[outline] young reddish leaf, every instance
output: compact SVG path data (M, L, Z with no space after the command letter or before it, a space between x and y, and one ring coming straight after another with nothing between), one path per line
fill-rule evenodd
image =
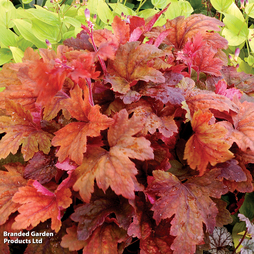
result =
M89 41L89 35L83 30L79 33L78 33L76 38L69 38L64 41L63 42L64 45L70 47L71 47L76 50L85 50L92 51L94 50L92 45Z
M118 50L116 53L116 57L114 61L111 60L108 68L109 76L105 79L112 84L112 89L116 92L124 94L130 90L130 87L136 84L138 80L142 80L147 82L151 81L155 83L163 83L165 80L162 73L153 67L153 65L149 63L155 59L159 57L165 56L165 52L152 45L146 44L140 44L140 42L130 42L123 45L120 45Z
M61 220L60 211L69 207L72 202L70 189L66 188L57 189L54 193L50 191L44 187L37 181L29 180L26 186L18 189L20 190L14 195L12 200L16 203L22 204L18 210L20 214L15 218L15 222L13 225L13 229L21 229L29 227L30 225L34 227L50 218L51 218L51 228L57 232L60 230L61 224Z
M220 59L216 57L216 51L213 51L209 45L208 44L204 44L201 48L202 49L198 50L193 60L193 66L194 70L196 68L198 74L198 76L200 72L204 72L204 73L217 76L221 76L221 72L220 71L223 65L223 61Z
M143 137L131 137L141 131L144 125L144 118L135 117L135 113L129 120L127 110L122 110L114 115L115 123L109 128L108 135L108 141L110 148L109 152L99 147L93 147L86 152L82 165L75 170L75 174L78 179L73 187L75 191L79 191L82 198L85 202L89 202L91 194L94 190L94 178L99 188L100 188L105 192L109 186L117 194L129 199L135 199L134 191L142 190L142 189L135 176L138 173L134 163L129 159L131 158L141 160L154 159L153 150L150 146L150 142Z
M95 66L94 61L95 56L94 53L81 51L70 51L65 54L65 56L69 62L68 65L70 65L65 67L71 68L71 72L68 75L71 79L77 83L79 82L79 78L85 79L88 78L96 78L99 76L100 72L95 70Z
M15 154L18 150L20 145L22 145L21 151L25 160L28 160L33 157L34 153L40 150L47 154L49 152L51 145L50 141L53 135L44 131L35 123L34 124L32 116L29 111L25 111L21 105L9 100L6 103L6 109L11 115L11 117L7 116L0 116L0 132L6 132L6 135L1 139L0 144L0 158L6 158L10 153Z
M114 213L119 226L122 228L127 229L131 223L133 212L133 207L129 204L127 200L121 197L117 197L112 191L107 191L106 195L103 193L98 196L94 201L93 197L89 204L85 204L80 206L76 209L74 214L71 215L71 219L79 223L77 231L77 235L79 240L87 240L91 235L94 230L105 222L105 220L109 215ZM95 196L98 195L98 191L95 192Z
M78 250L83 247L83 254L116 254L123 253L119 250L119 244L126 241L128 237L125 230L118 227L114 219L110 219L95 230L91 236L85 241L80 241L77 239L77 235L75 226L66 230L68 234L62 238L61 246L68 248L71 250Z
M141 35L142 35L147 32L151 30L153 26L160 16L168 9L169 5L169 3L164 9L157 13L153 16L145 21L145 24L143 26L139 26L135 28L132 32L129 40L130 42L137 41L140 39ZM133 27L133 24L132 25ZM142 38L141 39L142 41Z
M233 88L227 89L227 82L226 84L225 80L221 80L216 84L215 85L215 89L216 87L215 92L216 94L220 94L225 96L232 100L234 99L232 98L236 95L238 99L240 99L242 95L242 93L239 89Z
M20 205L16 203L15 204L12 200L13 195L17 192L19 187L25 186L27 181L23 177L22 171L24 171L24 167L19 163L15 163L17 164L11 164L5 165L5 167L8 171L9 172L4 171L0 171L0 180L1 178L0 187L0 211L1 215L0 220L0 225L4 224L7 220L10 214L16 211Z
M206 226L208 232L212 232L216 224L216 216L218 212L215 204L210 197L220 198L221 195L227 193L227 189L217 178L220 173L220 170L213 170L201 177L193 178L182 184L177 177L170 173L159 170L153 171L154 180L148 186L146 192L147 194L158 197L158 198L153 205L152 209L154 213L153 217L158 225L163 219L171 218L174 214L174 216L171 222L170 236L176 236L171 247L175 254L184 254L195 253L196 245L202 244L204 236L203 231L203 222Z
M37 152L29 162L26 166L24 172L24 177L27 179L31 179L36 180L42 184L48 183L56 174L57 173L57 169L55 166L55 158L53 157L44 155L42 152Z
M230 145L225 138L227 133L227 129L222 126L219 122L214 124L209 124L209 122L213 116L213 113L207 112L198 111L194 113L193 118L191 123L194 133L191 137L187 142L184 152L184 159L187 159L187 163L192 169L196 169L196 167L199 172L199 176L203 175L206 170L207 165L209 163L213 166L220 162L224 162L233 158L234 154L229 151Z
M56 155L59 157L60 162L64 161L68 157L75 162L80 165L83 159L83 153L85 153L87 149L87 136L96 137L100 135L100 131L105 129L109 127L114 121L114 120L100 113L100 107L97 105L91 106L88 100L88 90L89 89L85 88L84 95L84 100L82 97L82 90L77 86L72 90L70 92L71 98L64 100L64 107L70 112L71 116L75 118L81 122L72 122L56 132L54 137L52 141L52 145L57 146L61 146Z

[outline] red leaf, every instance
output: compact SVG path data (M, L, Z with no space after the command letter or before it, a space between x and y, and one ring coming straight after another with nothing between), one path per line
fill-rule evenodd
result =
M184 153L184 159L187 159L188 165L193 169L197 169L199 171L199 175L203 175L209 162L213 166L218 163L227 161L233 158L235 156L229 150L231 145L227 142L226 137L227 133L227 129L222 126L219 122L214 124L209 124L209 122L213 116L213 113L207 112L198 111L194 113L193 118L191 123L194 133L188 141L187 141Z
M83 248L83 254L117 254L122 253L118 249L120 243L127 240L127 236L126 231L120 228L114 223L114 219L111 219L95 230L90 238L85 241L81 241L77 239L76 227L74 226L66 230L68 234L62 238L61 246L68 248L71 250L78 250Z
M134 199L134 191L142 190L142 186L138 183L136 178L137 170L134 163L129 158L135 158L139 160L153 159L153 151L150 146L150 142L143 137L131 137L141 131L144 125L144 119L133 116L132 118L128 119L128 114L126 110L122 110L114 115L115 123L109 128L108 135L108 142L110 147L109 151L96 147L89 149L85 155L82 165L75 170L75 174L78 179L73 187L75 191L79 191L82 198L85 202L89 202L92 193L94 189L94 178L99 188L100 188L105 192L109 186L118 195L124 196L125 198Z
M157 13L153 16L150 18L146 20L145 25L136 27L132 32L129 41L131 42L138 41L143 34L151 30L153 26L158 19L162 14L163 13L168 9L169 5L169 3L164 9ZM134 23L137 24L141 24L139 23ZM133 27L133 23L132 21L132 25Z
M133 208L129 204L127 200L117 196L111 191L107 191L106 195L97 190L95 193L95 198L93 197L89 204L85 204L80 206L76 209L74 214L71 215L71 219L79 223L77 231L77 235L79 240L87 240L91 235L95 229L104 223L106 219L109 215L114 213L119 226L122 228L127 229L131 223L133 212Z
M12 200L16 203L22 204L18 210L20 214L15 218L15 222L13 224L13 229L23 229L29 227L30 225L34 227L50 218L51 218L51 228L57 232L60 230L61 224L61 220L60 211L69 207L72 202L70 189L66 188L59 188L54 192L50 191L41 185L38 181L29 180L26 187L19 188L18 192L14 195Z
M37 180L39 183L44 184L48 182L54 177L57 172L57 168L55 166L55 160L53 156L53 159L51 154L51 156L47 156L40 152L37 152L29 162L27 166L25 167L24 176L26 179L30 179Z
M50 141L53 135L49 133L42 130L38 124L34 123L31 113L29 111L25 111L21 105L16 103L12 101L6 101L6 109L11 115L11 117L7 116L0 116L0 132L6 132L6 135L1 139L0 144L0 158L6 158L10 152L15 155L18 150L20 145L22 145L21 151L25 160L32 158L35 152L42 151L46 154L49 152L51 145Z
M233 88L227 89L227 84L224 80L220 80L216 85L215 83L215 89L216 87L215 92L216 94L220 94L225 96L232 100L233 100L234 95L235 97L236 95L238 99L240 99L242 95L241 91L235 88Z
M97 105L91 106L88 100L88 89L86 88L84 92L85 99L82 98L82 90L77 86L72 90L70 92L71 98L64 100L64 106L71 114L75 118L81 122L73 122L67 125L56 132L54 137L52 141L52 145L57 146L61 146L56 155L59 157L60 162L64 161L68 157L75 162L80 165L83 159L83 153L85 153L87 149L86 145L88 136L92 137L96 137L100 135L100 131L105 129L109 127L114 121L114 120L100 113L100 107Z
M152 210L155 212L153 216L156 221L157 225L164 219L170 218L174 215L171 224L170 235L176 236L171 247L175 254L184 254L195 253L196 245L202 244L204 236L203 231L203 223L206 225L208 232L212 233L213 230L216 224L216 216L218 212L215 204L210 197L220 198L220 196L228 191L226 187L220 181L216 180L221 170L213 170L201 177L197 177L189 180L183 184L172 173L156 170L152 172L155 179L147 188L146 193L159 197L153 205Z
M63 40L63 44L66 46L74 48L75 50L79 50L81 49L86 50L93 51L93 47L91 43L89 41L89 35L83 30L79 33L78 33L76 38L72 38L74 37L65 40L64 42Z
M0 171L0 180L1 178L0 187L0 210L1 216L0 221L0 225L4 224L7 220L10 214L16 211L20 205L16 203L15 204L12 200L13 195L18 191L19 187L25 186L27 181L23 178L22 170L23 172L25 167L18 163L14 164L10 164L4 166L8 171L9 172L4 171Z

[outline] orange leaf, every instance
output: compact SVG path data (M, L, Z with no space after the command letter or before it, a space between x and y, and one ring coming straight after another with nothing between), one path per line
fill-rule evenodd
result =
M199 110L204 110L215 109L221 111L225 111L229 112L230 110L236 112L238 112L238 106L228 98L222 95L216 94L213 92L205 90L200 90L194 91L190 90L192 91L186 91L185 95L186 103L187 103L191 113L191 116L195 112Z
M233 142L234 140L242 151L246 152L247 148L250 148L252 152L253 150L254 152L254 124L253 120L254 116L254 103L245 101L242 103L238 100L235 101L239 109L239 113L233 116L232 115L234 126L234 130L232 127Z
M15 154L18 150L20 145L22 145L21 151L25 160L32 158L35 152L42 151L46 154L49 152L51 145L50 141L53 135L44 131L34 122L31 114L29 111L25 111L21 105L9 100L6 103L6 110L11 113L11 117L7 116L0 116L0 132L6 132L6 135L1 139L0 144L0 158L6 158L10 153Z
M67 125L55 133L55 136L52 141L52 145L61 147L57 153L60 162L64 161L68 157L72 160L76 162L77 164L81 164L83 159L83 153L85 153L87 148L87 136L96 137L100 135L100 131L105 129L109 127L114 121L114 120L100 113L100 107L97 105L91 106L88 100L88 90L85 86L85 97L83 101L82 96L82 90L77 86L72 90L70 92L71 98L64 100L64 106L70 113L73 117L82 122L73 122Z
M146 191L149 195L159 197L155 201L152 208L154 212L153 216L158 226L161 220L173 217L171 223L170 236L176 236L171 247L175 254L184 254L195 253L196 245L202 244L204 236L203 229L203 223L205 224L209 233L212 233L216 223L216 215L219 213L215 203L211 199L210 197L220 198L222 194L228 193L228 189L224 186L222 182L217 180L220 170L216 169L211 171L203 176L193 178L182 184L176 176L170 173L159 170L153 171L154 180L149 185Z
M111 59L108 71L110 75L107 77L107 81L111 83L112 87L115 92L119 92L124 94L129 91L131 86L136 84L137 80L142 80L147 82L151 81L155 83L161 83L165 82L165 78L164 78L162 73L155 68L153 66L150 62L158 57L165 56L165 52L152 45L146 44L140 44L140 42L129 42L123 45L120 45L117 51L115 60L113 62Z
M213 114L209 112L204 112L200 111L195 112L191 123L194 133L188 141L187 141L184 153L184 159L186 159L190 167L199 171L199 175L203 175L206 170L207 165L209 163L213 166L220 162L224 162L233 158L235 156L229 150L230 146L227 142L225 137L227 134L227 129L218 123L213 124L209 124L209 122L213 116Z
M170 28L170 32L164 40L164 44L165 43L169 45L173 45L177 49L181 49L190 37L191 38L198 33L201 33L202 35L206 35L208 31L219 31L221 26L225 26L222 22L215 18L213 18L200 14L194 14L186 18L183 16L179 16L172 20L167 20L166 25L165 23L165 28L160 28L162 27L152 29L152 32L146 34L149 38L154 36L154 38L158 37L160 33Z
M94 178L99 188L100 188L105 192L109 186L118 195L124 196L125 198L134 199L134 191L142 190L142 189L135 176L138 173L134 163L129 158L135 158L140 160L153 159L153 150L150 146L150 142L143 137L131 137L143 129L144 119L135 117L135 113L129 120L127 110L122 110L114 115L115 123L109 128L108 135L108 141L111 149L108 151L98 147L94 147L88 150L84 157L83 163L74 171L78 179L73 187L75 191L79 191L82 198L85 202L89 202L91 195L94 190Z
M15 218L15 222L13 224L13 229L24 229L32 225L33 227L37 226L41 222L43 222L50 218L52 223L51 228L57 232L60 230L61 224L60 210L70 207L69 206L72 202L70 189L66 188L60 188L60 185L54 193L50 191L44 187L37 181L29 180L26 187L19 188L18 192L14 195L12 200L17 203L22 204L18 210L20 214Z
M19 187L27 185L26 184L27 180L24 179L22 174L20 172L24 171L24 166L20 165L22 164L16 163L18 164L13 164L5 165L5 167L8 171L9 172L4 171L0 171L0 180L1 178L0 185L0 211L1 215L0 220L0 225L4 224L7 220L10 214L16 211L20 205L16 203L15 204L12 200L13 195L17 192Z

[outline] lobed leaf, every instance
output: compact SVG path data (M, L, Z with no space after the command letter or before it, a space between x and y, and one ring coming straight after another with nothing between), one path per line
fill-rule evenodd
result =
M198 111L194 113L193 118L191 123L194 133L191 137L187 142L184 152L184 159L187 159L188 165L193 169L197 169L199 171L199 175L203 175L206 170L207 165L209 163L213 166L220 162L224 162L233 158L234 157L233 153L229 151L231 145L227 142L226 137L227 133L227 129L220 124L221 123L209 124L209 122L214 114L207 112Z
M0 116L0 132L6 132L6 135L1 139L0 144L0 158L6 158L10 153L15 154L18 150L20 145L22 145L21 151L25 160L32 158L35 152L42 151L46 154L49 152L51 145L50 141L53 135L44 131L34 122L31 114L29 111L25 111L21 105L9 100L6 103L6 110L11 113L11 117L7 116Z
M153 215L157 225L164 219L170 218L174 216L171 223L170 236L176 236L170 248L174 251L174 254L184 254L195 253L196 245L202 244L204 236L203 231L203 222L206 226L208 232L212 232L216 224L216 217L218 210L215 204L210 197L215 197L220 198L221 194L227 192L227 189L221 181L215 180L220 172L219 170L213 170L201 177L193 178L182 184L177 177L170 173L158 170L153 171L154 180L150 182L146 190L147 194L158 197L155 201L152 207Z
M29 180L26 186L18 189L20 190L14 195L12 200L16 203L22 204L21 205L18 210L20 214L15 218L15 222L13 224L13 229L21 229L29 227L30 225L34 227L50 218L51 218L51 228L57 232L60 230L61 224L61 219L60 212L61 210L69 207L72 202L70 189L57 187L59 188L54 192L52 192L47 189L38 182L33 180Z
M25 180L23 176L24 166L19 163L15 163L17 164L12 164L4 165L8 172L4 171L0 171L0 176L1 180L0 185L0 213L1 211L0 225L4 224L7 221L10 214L15 212L20 206L19 204L12 202L12 198L19 188L26 185L27 180Z
M133 158L141 160L153 159L153 150L150 146L150 142L143 137L131 137L143 129L144 119L136 117L128 118L128 114L126 110L121 110L120 112L115 114L114 117L115 123L109 128L108 135L108 141L110 148L109 152L99 147L93 147L87 151L84 157L83 163L74 171L78 179L73 187L75 191L79 191L82 198L85 202L89 202L91 194L94 190L94 180L96 179L97 186L105 192L109 186L117 195L121 195L126 198L133 199L135 198L134 191L143 190L142 186L138 182L135 176L138 173L134 163L128 158Z
M72 122L67 125L56 132L54 137L52 141L52 145L57 146L61 146L56 155L59 157L60 162L64 161L68 157L80 165L83 159L83 153L85 153L87 149L86 145L88 136L92 137L96 137L100 135L100 131L105 129L109 127L114 121L114 120L100 113L100 107L97 105L91 106L88 100L88 89L86 88L84 92L84 100L82 97L82 90L77 86L72 90L70 92L71 98L64 100L64 107L69 111L71 115L80 122Z

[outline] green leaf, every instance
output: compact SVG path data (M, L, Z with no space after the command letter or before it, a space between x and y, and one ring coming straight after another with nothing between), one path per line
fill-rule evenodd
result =
M21 35L27 40L31 42L38 48L47 48L47 47L46 43L41 41L37 38L36 38L32 32L32 27L31 23L28 22L24 20L20 19L17 19L13 21L15 24Z
M126 6L120 3L109 3L108 5L112 8L113 12L117 13L117 14L121 15L122 12L125 13L123 14L128 16L129 15L135 16L136 15L135 11L134 11ZM162 0L164 1L166 0Z
M166 0L151 0L152 3L156 8L161 9L165 8L167 4L168 1Z
M148 19L147 18L152 16L156 14L158 12L154 9L146 9L139 12L139 17L143 17L144 19Z
M223 30L222 33L222 34L228 41L228 45L233 46L237 46L244 42L244 41L248 39L249 31L246 23L245 22L240 20L234 16L233 16L229 14L225 14L225 19L224 17L223 21L226 26Z
M254 3L249 3L251 4L247 4L245 8L245 11L248 16L252 18L254 18Z
M166 19L173 19L179 16L183 16L188 17L193 11L193 9L189 2L185 1L182 1L172 0L170 5L165 14Z
M3 26L0 26L0 38L1 46L4 47L13 46L17 46L17 40L18 36L15 33Z
M17 62L22 62L22 58L24 57L24 52L20 49L16 47L9 47L12 53L14 60L17 64Z
M228 11L224 14L229 14L237 18L242 21L244 21L244 18L242 13L238 7L235 3L234 1L227 10Z
M254 193L247 193L246 192L245 197L243 204L239 210L240 213L244 215L251 220L254 218Z
M50 11L46 9L41 7L42 6L35 5L36 9L31 8L31 9L28 10L35 18L43 22L53 26L55 25L59 25L60 23L60 21L57 14Z
M109 7L103 0L98 0L97 12L99 17L102 21L102 22L106 24L111 23L113 22L114 16Z
M83 9L85 10L87 8L89 9L91 13L95 14L97 13L97 9L99 5L99 2L101 2L101 0L89 0L87 6L84 6Z
M59 35L59 39L57 39L57 37L60 31L59 30L59 26L53 26L43 22L40 20L36 18L35 17L32 21L32 32L40 41L44 41L47 39L52 43L57 43L61 38Z
M81 23L80 21L76 19L71 17L65 16L63 20L64 24L71 25L75 27L79 27L79 28L81 27Z
M7 0L0 0L0 25L7 27L5 28L10 28L14 26L14 24L11 20L16 18L16 9L12 3L11 1Z
M21 36L19 36L17 42L17 46L23 51L25 51L28 47L32 47L33 45L33 43L25 39Z
M218 11L222 13L226 12L227 10L231 5L234 1L232 0L222 0L224 1L218 0L212 0L210 1L214 8Z
M241 223L236 223L234 227L233 226L232 237L234 242L234 246L237 247L239 243L239 241L242 237L242 235L237 234L246 230L246 226L245 222L239 222ZM241 245L239 249L237 249L239 252L240 250L243 246Z
M9 62L13 58L11 50L7 48L1 48L0 51L0 65L2 65Z
M23 0L21 1L25 4L28 4L34 0Z

